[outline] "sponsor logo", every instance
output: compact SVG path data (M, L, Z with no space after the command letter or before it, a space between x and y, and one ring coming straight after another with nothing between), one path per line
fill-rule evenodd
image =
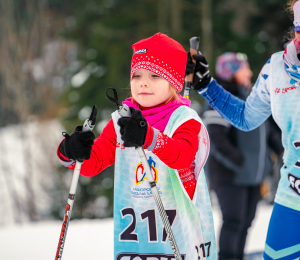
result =
M290 86L292 87L283 88L281 91L282 94L288 93L287 92L292 90L296 90L296 87L294 86ZM280 88L276 88L275 91L275 95L280 93Z
M131 188L131 195L136 198L146 198L153 197L153 195L150 187L149 186L148 181L144 167L142 163L138 163L136 168L135 175L135 179L134 184ZM156 163L150 155L148 161L154 181L157 183L159 178L158 177L158 171L156 167ZM162 196L162 193L159 186L158 185L156 186L160 195Z
M137 50L134 54L134 55L138 54L142 54L147 52L147 49L139 49L141 50Z
M176 259L174 255L158 254L146 254L128 253L121 253L117 256L116 260L155 260L174 260ZM181 255L182 259L182 260L186 260L185 255Z
M146 171L145 173L144 167L142 163L139 163L137 166L135 174L135 179L136 185L138 185L144 181L144 180L148 180L146 176ZM156 163L151 156L150 156L148 160L149 165L151 169L152 174L153 174L154 181L157 182L158 180L158 173L156 167Z
M300 178L297 177L291 174L288 174L288 178L290 183L290 188L299 195L300 195Z
M282 90L283 95L285 93L286 93L291 90L296 90L296 87L294 86L290 86L292 87L284 88Z

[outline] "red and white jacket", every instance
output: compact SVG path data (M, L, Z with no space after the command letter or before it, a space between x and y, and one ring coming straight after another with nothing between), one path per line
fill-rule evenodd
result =
M178 172L183 185L192 200L196 185L196 181L194 173L194 167L193 162L198 149L199 140L198 139L198 135L201 129L201 124L195 120L191 119L180 126L174 133L172 137L169 137L148 124L147 133L145 143L145 147L154 146L152 152L159 157L159 159L171 168L178 169ZM87 177L91 177L97 175L104 169L112 165L115 161L115 157L116 147L121 145L116 141L117 137L112 119L111 119L103 130L99 137L95 139L94 145L93 145L90 159L83 162L80 174ZM57 154L62 164L72 170L74 170L75 162L67 158L60 152L58 146ZM158 131L158 135L154 133Z

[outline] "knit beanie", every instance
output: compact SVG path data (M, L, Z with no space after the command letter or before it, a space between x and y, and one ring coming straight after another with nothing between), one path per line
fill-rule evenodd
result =
M216 75L221 79L226 81L232 79L235 75L238 69L245 65L249 65L246 54L230 52L226 52L218 57L216 65Z
M294 25L294 30L296 31L300 31L300 3L298 0L293 6L294 19L293 23Z
M132 45L133 51L133 55L131 63L131 79L133 74L133 73L139 69L144 69L152 72L167 80L179 93L183 87L187 58L187 54L181 44L164 34L160 33L156 33L155 35L149 38L144 39Z

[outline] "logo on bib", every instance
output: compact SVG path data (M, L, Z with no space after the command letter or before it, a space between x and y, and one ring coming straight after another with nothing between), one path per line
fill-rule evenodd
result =
M282 93L283 94L287 93L292 90L296 90L296 87L294 86L290 86L292 87L283 88L282 90L279 88L277 88L273 91L275 91L275 95L278 94Z
M142 199L153 197L152 191L150 186L149 185L148 180L144 167L142 163L138 163L135 172L134 181L132 186L131 187L131 195L135 198L144 198ZM153 178L156 183L158 182L158 171L156 167L157 163L154 161L152 156L150 156L148 160L147 160L149 164ZM158 193L162 196L161 186L157 185Z
M300 178L297 177L291 174L288 174L288 178L290 182L290 188L294 191L299 195L300 195Z
M136 185L138 185L144 181L144 180L148 180L146 176L146 172L142 163L139 163L137 166L135 174L135 179ZM159 181L158 180L158 173L156 167L156 163L151 156L150 156L148 160L149 165L151 169L152 174L155 182Z

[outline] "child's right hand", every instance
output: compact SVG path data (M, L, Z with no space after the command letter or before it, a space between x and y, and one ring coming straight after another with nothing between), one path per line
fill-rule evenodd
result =
M120 130L121 138L124 142L124 147L140 147L144 145L147 133L148 126L147 122L143 116L141 111L136 109L132 107L129 107L129 108L131 112L131 117L122 117L118 120L117 124L120 126Z
M83 159L87 160L91 158L90 157L92 149L92 145L94 144L95 134L91 131L82 132L82 126L77 126L73 132L69 135L65 132L62 134L66 137L65 138L61 144L60 143L59 151L65 156L69 159L78 161L83 162Z

